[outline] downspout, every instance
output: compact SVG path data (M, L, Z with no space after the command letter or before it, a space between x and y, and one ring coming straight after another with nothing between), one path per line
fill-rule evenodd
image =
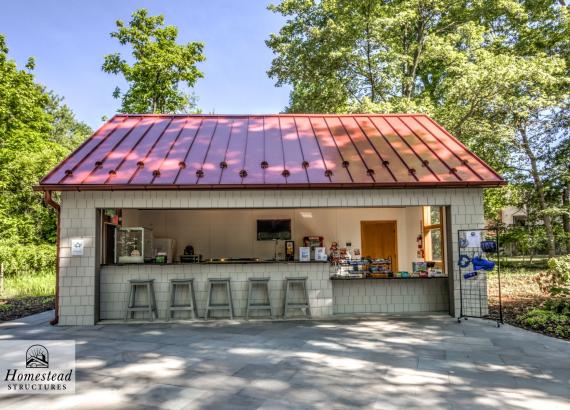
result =
M54 319L50 321L50 325L57 325L59 320L59 267L60 245L60 214L61 208L59 204L53 200L51 191L44 191L44 199L45 203L54 208L56 212L56 258L55 271L56 275L55 284L55 315Z

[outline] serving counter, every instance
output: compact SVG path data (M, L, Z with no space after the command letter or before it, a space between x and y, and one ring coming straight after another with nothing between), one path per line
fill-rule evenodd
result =
M420 278L348 278L330 277L334 270L327 262L227 260L223 261L205 261L197 263L147 264L102 265L100 269L100 320L124 319L130 279L154 279L154 286L159 317L166 317L166 310L169 300L169 280L174 279L193 279L199 316L203 316L207 298L207 279L212 278L231 278L232 291L235 316L240 317L245 316L247 301L248 279L268 277L271 298L277 317L283 315L284 293L284 282L286 277L307 277L308 295L312 316L316 318L329 317L334 314L423 312L447 311L449 306L448 277ZM265 296L253 294L253 298L257 299ZM225 295L217 295L223 299Z
M123 319L125 315L129 288L129 280L138 279L154 279L154 287L159 317L166 317L166 309L169 302L169 280L174 279L193 279L199 316L203 316L207 300L207 279L212 278L231 278L232 295L235 315L239 317L245 316L247 301L248 278L270 277L269 284L272 302L277 316L283 315L284 291L284 281L286 277L307 277L307 287L312 317L325 317L333 315L333 294L332 283L329 279L329 264L321 262L241 261L226 261L214 263L210 262L192 263L104 265L100 266L100 320ZM253 294L254 299L261 296Z

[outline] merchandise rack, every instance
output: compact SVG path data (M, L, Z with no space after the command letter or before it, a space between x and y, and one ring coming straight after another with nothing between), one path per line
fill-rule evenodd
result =
M492 271L496 271L498 295L498 316L494 318L497 322L497 326L503 323L503 319L501 293L499 231L498 229L461 229L457 231L458 245L458 262L464 254L471 260L477 255L489 260L488 256L496 253L496 259L492 259L495 263L495 267ZM476 271L477 275L473 277L465 277L466 273L475 272L471 261L467 267L458 266L459 270L460 304L460 314L458 318L458 323L463 319L467 320L469 317L476 318L480 318L493 319L489 312L488 276L489 271L481 270ZM494 241L496 246L496 252L484 252L480 245L469 247L461 247L462 240L467 242L467 232L475 232L479 232L480 240Z

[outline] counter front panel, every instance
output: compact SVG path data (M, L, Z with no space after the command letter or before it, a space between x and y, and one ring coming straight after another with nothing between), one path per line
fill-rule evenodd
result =
M153 279L159 318L165 318L169 299L169 280L174 279L185 279L193 278L199 317L203 317L207 300L207 279L212 278L231 278L232 293L235 317L245 317L247 301L248 277L270 277L270 284L271 299L277 316L283 315L284 293L284 281L286 277L307 277L308 296L313 317L325 317L333 315L332 284L329 278L329 263L294 263L280 262L257 263L173 264L160 265L154 264L108 265L101 266L100 307L100 320L124 319L125 315L129 288L129 279ZM213 317L217 315L227 317L226 312L211 312ZM266 295L253 294L254 299L260 299ZM213 295L223 301L225 294ZM181 293L176 297L186 298L187 294ZM138 303L145 302L141 299Z
M307 284L312 316L316 318L330 317L334 314L428 312L447 312L449 308L448 285L448 278L409 278L398 280L376 279L367 279L331 280L331 267L326 263L275 262L265 263L182 264L151 265L147 264L113 265L101 266L100 307L100 320L122 320L125 316L129 287L129 279L153 279L159 316L162 319L166 317L166 311L169 301L169 280L193 278L199 317L204 315L207 298L207 278L231 278L231 282L235 316L244 318L247 303L248 277L269 277L271 298L277 317L283 315L285 277L308 277ZM183 288L178 290L177 297L184 301L188 296ZM254 293L254 300L263 299L265 295ZM221 293L214 296L224 302L225 294ZM226 316L224 312L213 312L213 316ZM143 298L138 300L138 304L145 302Z
M339 314L364 313L394 313L417 312L447 312L449 308L448 278L409 278L397 280L391 279L365 279L331 280L333 287L334 313Z

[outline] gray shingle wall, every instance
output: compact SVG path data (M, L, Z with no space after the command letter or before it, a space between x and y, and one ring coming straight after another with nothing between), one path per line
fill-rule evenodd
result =
M60 285L60 325L92 325L95 321L95 269L95 246L96 208L175 208L179 209L192 208L252 208L323 207L378 207L427 205L451 207L452 251L454 262L454 274L457 275L457 229L483 228L483 213L482 190L478 188L456 188L452 189L322 190L185 191L101 191L63 192L61 202ZM85 252L84 256L71 256L70 247L72 238L84 238ZM457 276L454 285L454 294L455 306L459 306L459 282Z
M390 313L413 312L447 312L449 308L449 296L447 279L443 278L431 279L374 280L354 281L334 281L333 286L334 313L338 314L359 313Z

